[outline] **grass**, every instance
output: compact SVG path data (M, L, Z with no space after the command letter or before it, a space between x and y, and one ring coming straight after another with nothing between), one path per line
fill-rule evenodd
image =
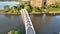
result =
M45 10L47 11L45 12L60 12L60 8L49 8Z

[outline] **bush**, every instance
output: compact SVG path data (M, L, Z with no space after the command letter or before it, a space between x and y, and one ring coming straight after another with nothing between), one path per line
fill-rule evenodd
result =
M21 34L23 33L19 30L13 30L9 32L7 33L9 34Z
M25 9L29 12L33 11L32 10L32 7L31 7L29 2L26 2L24 5L24 9Z
M19 8L17 6L13 6L13 8L12 6L10 11L13 13L17 14L19 12Z
M40 8L33 8L32 11L35 12L44 12L44 9Z
M5 7L4 5L4 12L8 12L10 8L9 7L7 4Z
M8 34L14 34L14 33L13 29L12 31L8 32Z
M50 8L60 8L60 3L59 2L55 2L57 3L47 6Z
M17 30L16 29L15 34L21 34L23 33L19 30Z
M34 9L33 7L32 12L34 12L38 11L35 7Z
M9 6L7 5L5 5L4 8L5 10L9 10Z
M39 7L39 12L46 12L46 9L40 8Z
M29 12L31 12L32 8L29 6L24 6L24 10L25 9Z
M20 9L24 8L24 4L21 4L20 7Z

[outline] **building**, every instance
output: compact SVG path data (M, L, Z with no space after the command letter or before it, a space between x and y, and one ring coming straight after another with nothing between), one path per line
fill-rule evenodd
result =
M48 5L56 3L55 2L55 0L46 0L46 4Z
M46 5L50 5L55 3L55 0L31 0L30 2L32 7L42 7Z
M31 1L31 6L34 7L42 7L42 0L31 0L30 3Z

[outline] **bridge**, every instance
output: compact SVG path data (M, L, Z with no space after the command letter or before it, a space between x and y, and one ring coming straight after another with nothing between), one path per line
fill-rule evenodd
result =
M23 9L22 8L20 12L21 12L22 19L25 25L25 28L26 34L36 34L34 28L31 20L28 14L27 10Z

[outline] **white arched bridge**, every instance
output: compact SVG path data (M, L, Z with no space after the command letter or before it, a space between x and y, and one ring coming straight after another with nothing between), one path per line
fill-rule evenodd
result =
M25 28L26 34L36 34L36 32L35 31L32 23L28 13L27 10L23 9L21 9L21 12L20 10L22 18L25 25Z

